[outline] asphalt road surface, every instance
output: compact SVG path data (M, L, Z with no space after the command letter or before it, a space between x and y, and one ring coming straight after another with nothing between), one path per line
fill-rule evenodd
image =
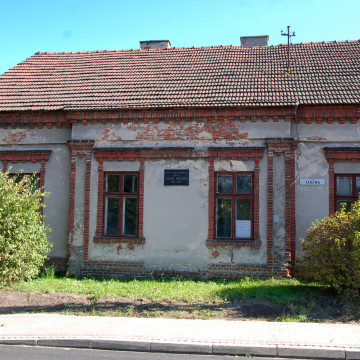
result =
M208 355L180 354L158 353L133 352L101 350L77 349L59 348L41 347L37 347L6 345L0 345L0 359L3 360L84 360L152 360L232 360L249 359L249 357L218 356ZM251 360L284 360L277 358L256 358L252 357Z

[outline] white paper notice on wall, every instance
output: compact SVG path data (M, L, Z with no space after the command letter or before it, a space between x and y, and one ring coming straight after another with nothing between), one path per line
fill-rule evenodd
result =
M236 238L250 238L251 236L251 221L249 220L236 220Z

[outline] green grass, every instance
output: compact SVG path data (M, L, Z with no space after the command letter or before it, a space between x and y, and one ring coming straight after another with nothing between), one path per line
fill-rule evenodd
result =
M220 280L213 280L205 281L186 279L179 277L171 279L166 278L154 279L115 279L77 278L65 276L56 276L52 271L47 271L37 278L30 281L26 281L16 284L10 290L40 293L61 293L86 294L87 299L91 301L91 305L80 308L72 305L66 305L62 312L67 314L121 316L136 317L162 317L204 319L221 318L237 319L242 317L235 305L231 305L232 300L260 299L268 301L281 307L282 311L280 316L274 315L268 319L287 322L346 321L353 321L358 322L360 318L360 302L351 303L348 307L342 303L340 297L329 288L315 283L306 283L296 279L272 278L263 280L246 278L232 281ZM119 306L116 301L109 300L111 306L104 306L96 302L103 297L111 296L125 298Z
M235 299L244 299L255 298L267 300L282 305L294 301L307 303L309 298L317 296L327 289L316 284L307 284L295 279L284 279L272 278L265 280L254 280L247 278L234 281L202 281L176 278L172 279L107 279L42 276L36 279L15 285L13 289L42 293L65 293L88 294L90 299L96 300L103 296L114 296L126 298L143 298L154 302L165 301L180 301L189 303L204 302L223 302Z

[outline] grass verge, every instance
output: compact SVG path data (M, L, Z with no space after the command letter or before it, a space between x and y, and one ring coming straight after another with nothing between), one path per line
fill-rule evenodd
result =
M262 319L280 321L299 321L303 322L312 321L359 321L360 317L359 303L343 304L337 295L330 289L315 283L305 283L295 279L271 278L263 280L246 278L234 281L217 280L205 281L185 279L178 277L170 279L163 278L157 279L113 279L79 278L63 276L56 276L50 271L35 279L15 285L11 290L18 291L25 291L38 294L55 294L59 293L78 294L85 294L91 305L85 307L70 305L65 305L61 311L68 314L123 316L159 317L204 319L218 318L225 319ZM264 305L258 301L271 303L264 313ZM110 297L116 298L110 300L100 301ZM273 303L275 312L270 309Z

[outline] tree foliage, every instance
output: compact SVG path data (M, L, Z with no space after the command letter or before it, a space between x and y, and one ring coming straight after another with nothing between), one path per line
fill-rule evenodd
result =
M311 225L307 232L307 236L303 243L303 247L305 251L304 262L304 266L305 274L324 284L329 285L341 292L345 292L355 295L360 295L360 202L358 201L353 206L352 210L348 213L344 206L341 211L317 221Z
M43 207L42 198L48 194L37 188L37 180L35 176L30 176L26 175L19 177L13 177L9 176L9 171L5 172L0 172L0 285L6 285L24 279L29 279L37 275L41 266L43 265L51 246L46 233L52 230L44 224L41 208Z

